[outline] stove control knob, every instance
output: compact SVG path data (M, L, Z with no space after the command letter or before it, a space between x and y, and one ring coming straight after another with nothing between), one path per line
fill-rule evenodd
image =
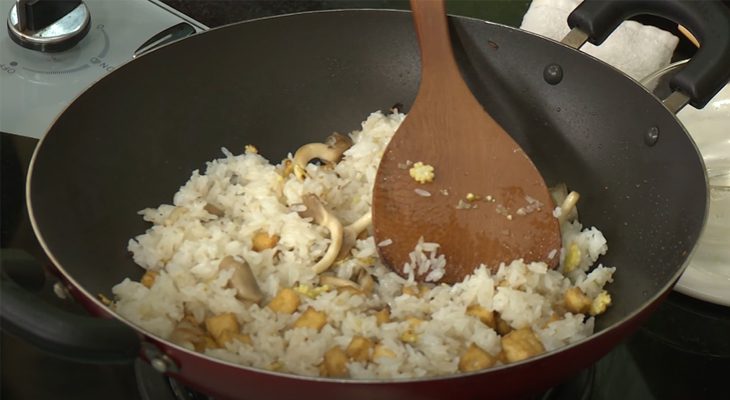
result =
M90 26L90 13L85 4L80 0L17 0L10 11L7 25L9 35L13 41L22 46L31 49L44 52L58 52L66 50L74 46L88 33Z

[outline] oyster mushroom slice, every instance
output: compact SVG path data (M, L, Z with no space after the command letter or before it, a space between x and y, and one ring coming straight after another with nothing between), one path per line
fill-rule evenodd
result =
M299 212L300 217L305 218L312 218L313 222L328 229L330 234L331 241L330 245L324 255L313 267L314 273L321 273L329 269L334 262L341 249L343 240L343 226L337 218L326 210L319 197L313 194L307 194L302 197L303 204L307 209Z
M351 224L343 228L344 230L343 239L343 243L336 259L340 260L345 258L349 255L350 251L354 246L357 239L361 232L368 228L372 222L372 212L368 212L362 216Z
M238 261L232 256L226 256L221 261L218 268L222 270L231 269L235 270L229 282L229 283L237 292L237 297L243 300L258 302L263 298L263 294L259 287L255 277L250 267L247 263Z
M576 205L580 197L579 192L571 191L566 197L560 207L561 211L559 218L560 223L570 220L577 216L577 212Z
M366 268L361 268L357 273L355 277L357 282L362 290L366 293L371 293L375 287L375 281L371 274L367 270Z
M202 346L205 341L205 332L200 326L193 324L189 319L182 319L170 334L169 339L172 342L179 345L190 345L197 348Z
M558 219L561 224L566 221L570 221L578 219L578 214L577 209L575 206L580 196L577 192L573 191L569 192L565 183L562 183L550 188L551 195L556 205L560 206L560 215Z
M328 285L336 288L347 287L351 287L359 290L361 289L359 284L350 280L345 279L341 278L331 275L326 275L324 274L319 276L319 281L321 285Z
M334 133L326 139L325 143L311 143L301 146L296 152L293 159L294 172L299 179L303 179L306 175L305 169L307 164L314 159L319 159L329 165L334 165L340 160L344 152L354 144L348 136L337 133Z

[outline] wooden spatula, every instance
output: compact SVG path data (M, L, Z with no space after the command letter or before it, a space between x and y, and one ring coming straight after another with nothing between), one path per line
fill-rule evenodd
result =
M500 263L522 258L526 261L545 261L552 267L558 264L561 241L558 221L552 214L554 206L543 178L524 151L480 105L462 79L451 48L443 0L410 0L421 52L422 73L419 91L412 108L387 147L377 173L373 195L373 223L380 254L385 263L401 274L407 275L403 268L420 239L441 244L437 254L444 254L447 262L446 270L440 282L454 283L460 281L482 263L495 270ZM417 161L434 168L432 181L419 183L410 174L412 168L417 177L420 169L413 166ZM423 280L428 274L416 274L416 279Z

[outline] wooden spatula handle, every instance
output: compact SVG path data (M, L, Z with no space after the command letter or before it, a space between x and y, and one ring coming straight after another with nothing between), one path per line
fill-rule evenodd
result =
M445 0L410 0L411 8L414 15L414 22L420 45L422 69L422 85L433 80L451 79L447 74L459 74L458 67L454 59L448 32L448 25L445 10ZM444 57L447 53L451 57Z

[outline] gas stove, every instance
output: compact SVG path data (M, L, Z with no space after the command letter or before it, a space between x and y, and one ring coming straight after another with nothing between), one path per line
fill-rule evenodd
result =
M25 39L13 38L0 26L0 130L2 134L2 191L2 263L9 259L48 263L30 227L24 197L25 177L34 146L59 113L85 89L121 65L156 46L207 30L209 26L283 13L345 7L404 7L403 1L344 1L160 0L84 0L85 12L77 11L67 37L62 35L61 44L18 43ZM597 363L535 399L643 399L718 398L727 393L724 382L730 367L730 309L691 298L678 293L672 293L651 318L632 336ZM92 365L63 360L42 352L18 338L2 334L0 346L1 398L5 400L66 398L83 400L100 398L134 400L206 399L204 395L190 390L159 373L142 361L126 365ZM54 279L48 275L44 282L29 285L45 300L69 312L85 313L81 307L68 300L60 299L54 292ZM0 14L5 20L17 2L13 0L0 0ZM481 11L476 16L505 23L519 23L504 16L490 16ZM476 10L475 2L462 2L465 11ZM42 46L59 46L51 52L38 51ZM74 3L63 16L79 7ZM17 13L10 23L18 25Z

